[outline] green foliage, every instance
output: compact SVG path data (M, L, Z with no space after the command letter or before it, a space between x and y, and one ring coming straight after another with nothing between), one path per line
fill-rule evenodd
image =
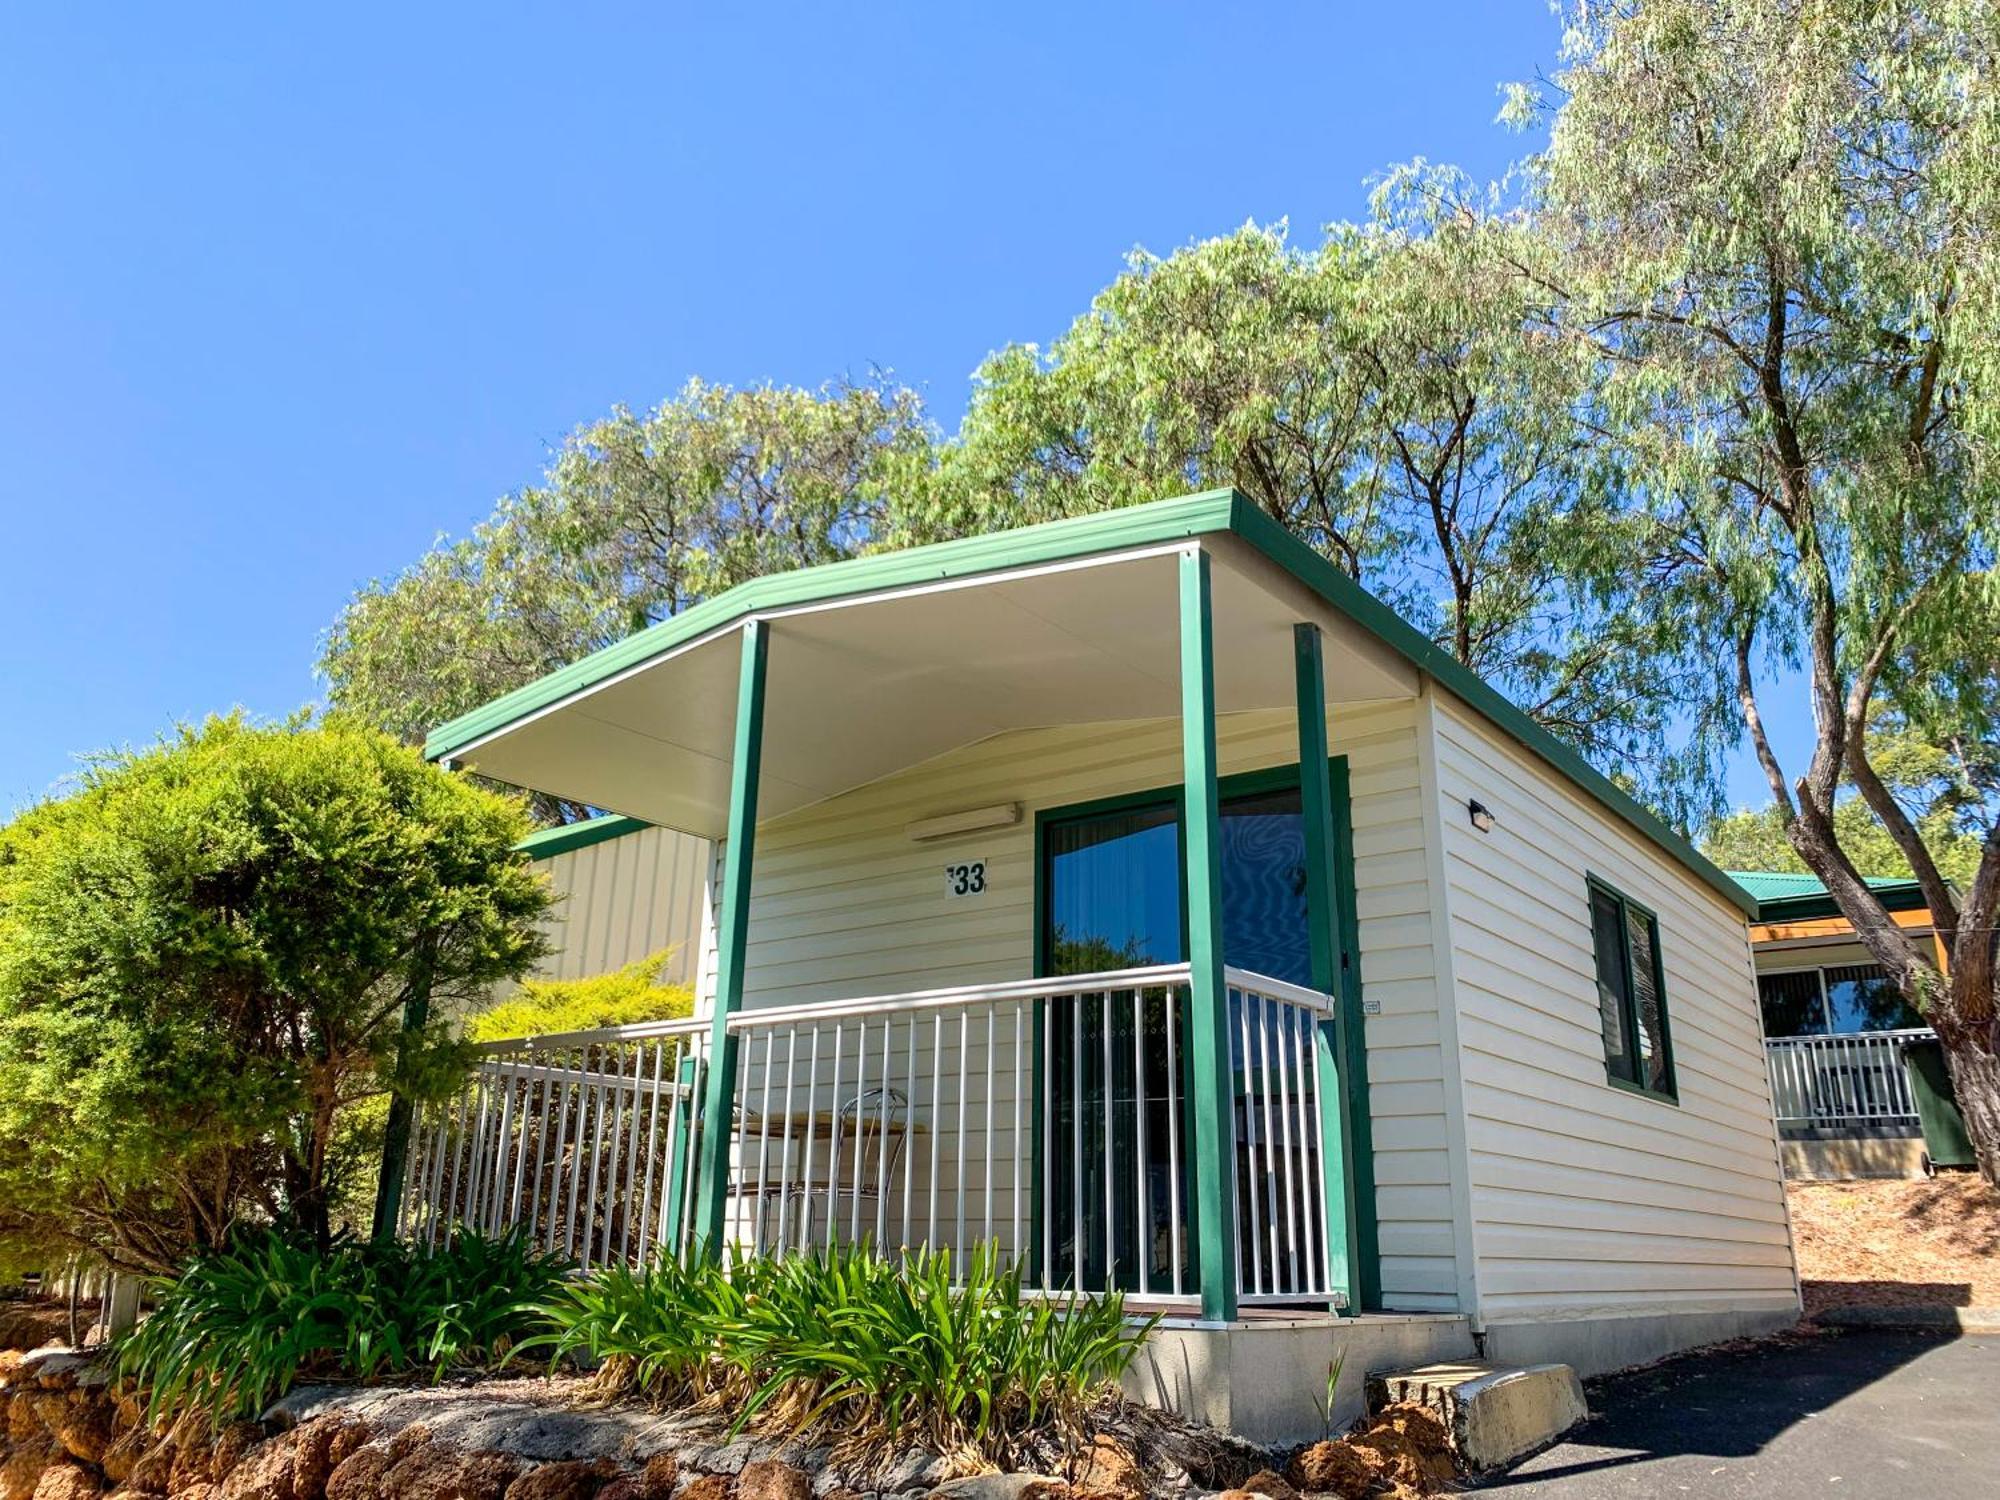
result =
M1964 776L1961 747L1949 751L1929 744L1892 716L1877 712L1867 727L1868 754L1883 784L1918 831L1946 879L1963 888L1972 882L1980 863L1982 838L1976 823L1982 799L1978 784ZM1811 873L1788 836L1784 809L1773 802L1758 810L1741 809L1708 825L1699 843L1704 854L1727 869ZM1913 877L1910 861L1868 801L1848 790L1834 804L1832 822L1839 846L1862 876L1909 880Z
M456 1367L498 1365L538 1322L532 1306L550 1297L563 1280L567 1263L537 1252L520 1234L496 1240L463 1230L437 1250L340 1238L323 1250L270 1231L252 1231L194 1259L183 1271L154 1285L155 1309L118 1345L118 1370L143 1391L151 1418L200 1414L216 1425L254 1417L301 1379L369 1380L420 1373L434 1380Z
M212 720L152 749L111 757L91 769L77 794L33 808L0 831L0 1237L18 1258L51 1260L79 1248L131 1269L166 1271L193 1249L218 1245L238 1218L288 1219L321 1236L328 1231L340 1114L391 1086L419 1099L450 1094L462 1076L466 1054L445 1018L404 1039L403 1004L427 988L441 1017L527 969L547 950L539 925L550 901L546 883L512 848L529 827L523 806L448 775L376 731L254 725L238 717Z
M1568 420L1589 365L1572 346L1528 334L1537 294L1513 272L1522 231L1450 173L1416 168L1386 183L1369 224L1333 226L1317 249L1295 249L1282 226L1246 228L1160 258L1141 255L1052 346L1011 345L985 362L957 438L938 443L913 393L882 385L738 392L697 384L643 417L622 411L572 437L540 486L509 499L470 539L438 548L400 579L363 590L329 634L321 664L334 705L407 738L750 576L849 556L1233 484L1523 705L1538 720L1678 813L1704 807L1714 780L1710 739L1684 746L1672 708L1683 695L1668 621L1634 603L1633 528L1620 508L1619 478ZM584 811L545 797L537 808L553 820Z
M898 475L923 472L933 435L915 393L882 381L836 384L814 391L772 386L738 390L697 381L647 413L619 409L567 438L540 483L511 496L468 539L440 544L399 578L371 583L348 604L324 642L320 664L333 708L415 743L438 724L748 578L854 555L876 534ZM584 809L544 797L537 808L551 822L582 815Z
M1023 1297L1023 1268L1003 1266L988 1248L965 1263L963 1285L953 1286L949 1252L917 1252L900 1259L878 1259L866 1246L732 1264L656 1262L641 1273L615 1267L567 1284L541 1308L557 1330L541 1341L557 1355L610 1362L640 1387L662 1395L719 1394L738 1412L737 1422L796 1434L818 1428L855 1440L921 1437L946 1449L969 1443L995 1459L1032 1431L1077 1420L1090 1400L1124 1371L1152 1325L1127 1322L1119 1295L1090 1300Z
M551 1035L693 1015L692 987L662 982L661 974L674 952L666 948L604 975L564 980L531 979L523 982L515 994L470 1019L466 1027L469 1040L483 1042Z
M1233 485L1599 764L1616 767L1678 813L1704 806L1713 787L1714 744L1682 745L1671 708L1689 664L1674 659L1656 616L1635 600L1635 527L1621 514L1618 471L1600 461L1569 416L1587 368L1570 347L1528 332L1537 293L1514 272L1521 231L1454 173L1416 166L1385 181L1367 225L1333 225L1316 248L1295 248L1283 226L1249 226L1162 257L1141 254L1049 348L1014 344L983 364L963 427L926 480L901 491L891 543L921 542L1153 500L1190 489Z
M1698 845L1708 858L1725 869L1812 873L1787 836L1782 811L1774 803L1759 809L1741 809L1709 824ZM1873 812L1858 797L1848 796L1837 802L1832 820L1839 844L1860 875L1908 881L1914 877L1908 860ZM1928 821L1919 824L1945 878L1961 886L1970 881L1978 865L1981 849L1978 836L1931 826Z
M1530 165L1526 217L1533 231L1524 270L1544 292L1549 333L1587 353L1595 368L1576 418L1631 479L1633 502L1650 526L1648 585L1657 612L1712 670L1683 710L1717 723L1729 716L1757 751L1787 844L1828 887L1903 993L1951 1037L1991 1033L1994 913L2000 909L2000 747L2000 359L2000 193L1994 192L1993 147L2000 138L2000 11L1981 0L1629 0L1572 7L1547 150ZM1929 949L1898 931L1854 876L1862 866L1915 874L1954 955L1947 987ZM1923 779L1951 789L1905 808L1868 730L1884 709L1939 761ZM1764 725L1774 681L1798 680L1816 732L1809 758L1786 766ZM1966 875L1964 931L1946 867ZM1717 835L1754 845L1758 828L1739 824ZM1989 1171L2000 1172L2000 1139L1988 1145Z

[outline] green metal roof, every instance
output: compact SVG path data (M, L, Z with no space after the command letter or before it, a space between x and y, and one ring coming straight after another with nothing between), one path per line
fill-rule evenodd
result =
M1795 919L1840 914L1822 880L1804 872L1728 871L1729 876L1758 902L1760 920ZM1914 880L1895 877L1864 877L1865 883L1881 897L1889 910L1913 909L1925 905L1920 889Z
M1673 830L1463 665L1235 490L1218 490L975 537L755 578L438 727L425 744L430 759L450 758L475 742L660 655L761 612L1206 535L1233 534L1291 574L1335 609L1456 695L1747 914L1757 915L1757 901Z

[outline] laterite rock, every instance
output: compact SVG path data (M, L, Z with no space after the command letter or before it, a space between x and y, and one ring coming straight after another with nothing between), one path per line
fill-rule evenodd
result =
M608 1459L592 1460L567 1460L543 1464L517 1478L505 1492L505 1500L594 1500L598 1492L617 1476L617 1467Z
M656 1454L647 1461L639 1479L641 1500L671 1500L679 1477L679 1463L674 1453L669 1451Z
M380 1500L380 1481L390 1466L388 1450L382 1447L362 1447L333 1468L326 1484L326 1500Z
M676 1500L730 1500L730 1481L726 1476L711 1474L697 1475L686 1483ZM508 1500L515 1500L511 1495Z
M98 1461L105 1476L113 1485L124 1485L154 1445L154 1440L148 1432L136 1427L127 1429L111 1443Z
M764 1459L750 1462L744 1466L736 1482L736 1500L811 1500L811 1478L797 1467L777 1459Z
M12 1446L0 1466L0 1500L31 1500L45 1471L59 1459L61 1450L45 1433Z
M523 1476L527 1464L514 1456L497 1452L477 1452L466 1456L459 1473L457 1490L453 1500L502 1500L515 1481Z
M103 1489L101 1481L93 1471L80 1463L61 1461L46 1467L33 1492L33 1500L97 1500Z
M139 1493L164 1496L168 1493L172 1472L176 1462L178 1450L173 1438L162 1438L153 1441L145 1448L122 1483L126 1488Z
M296 1447L294 1439L288 1434L267 1441L248 1451L220 1480L220 1500L294 1500L293 1481Z

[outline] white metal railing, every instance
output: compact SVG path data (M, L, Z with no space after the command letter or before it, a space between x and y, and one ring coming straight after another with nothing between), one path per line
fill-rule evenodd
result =
M1332 1293L1325 1230L1329 1187L1320 1160L1320 1116L1323 1083L1316 1028L1335 1014L1330 996L1232 968L1225 972L1231 1012L1234 1100L1239 1302L1248 1303L1324 1299Z
M950 1248L957 1265L980 1243L1026 1263L1030 1284L1049 1292L1120 1287L1151 1300L1198 1298L1197 1241L1187 1199L1193 1171L1187 1010L1191 969L1184 964L741 1012L727 1022L737 1055L725 1237L741 1253L783 1255L834 1244ZM515 1225L586 1266L684 1248L690 1227L709 1023L683 1020L488 1045L469 1089L418 1124L407 1181L403 1233L433 1241L457 1221L495 1232ZM1240 1299L1249 1302L1324 1300L1330 1295L1319 1127L1322 1079L1315 1028L1333 1013L1327 996L1235 969L1226 970Z
M433 1244L459 1223L494 1234L521 1226L537 1244L589 1265L617 1260L639 1263L657 1248L685 1244L693 1189L691 1165L709 1042L708 1022L681 1019L487 1044L468 1088L446 1105L423 1112L414 1126L399 1229L406 1238Z
M1934 1036L1928 1027L1868 1033L1770 1038L1765 1043L1775 1117L1788 1125L1915 1124L1918 1117L1900 1052L1905 1042Z

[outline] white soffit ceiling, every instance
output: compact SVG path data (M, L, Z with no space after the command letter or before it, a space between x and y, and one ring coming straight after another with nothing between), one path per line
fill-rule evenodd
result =
M1166 548L809 607L777 614L770 626L760 817L771 818L1000 732L1049 725L1162 718L1179 713L1177 549ZM726 817L740 631L730 627L494 736L465 756L471 767L502 780L704 835L719 835ZM1225 536L1211 547L1218 707L1223 713L1287 706L1294 700L1292 623L1317 618L1325 630L1329 699L1356 701L1408 696L1416 685L1409 667L1250 549Z

